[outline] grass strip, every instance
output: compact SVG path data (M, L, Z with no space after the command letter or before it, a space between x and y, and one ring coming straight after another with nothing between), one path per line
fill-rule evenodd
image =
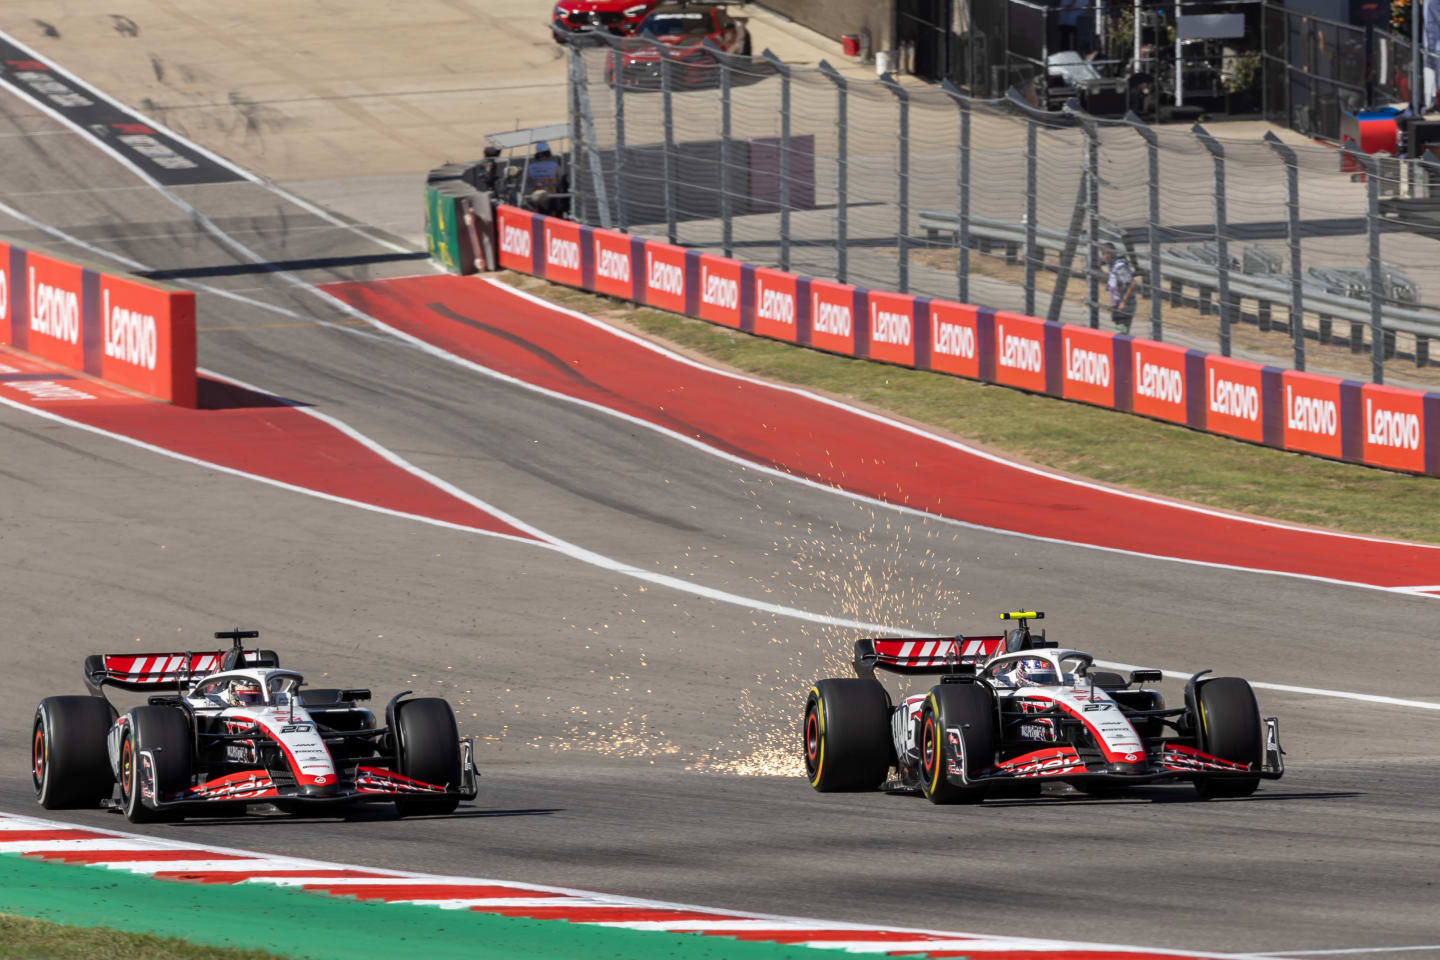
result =
M500 275L505 282L568 308L624 325L680 350L750 374L823 392L922 424L1005 455L1101 482L1257 516L1365 534L1440 544L1440 480L1275 450L1125 413L944 375L838 356L762 338L690 318L632 305L510 272Z
M88 960L135 955L106 951L128 934L183 938L198 948L227 948L225 953L155 954L159 957L263 958L260 948L296 960L392 960L403 957L463 957L469 960L744 960L815 960L812 950L775 944L741 942L724 937L617 929L562 921L504 917L467 910L355 900L256 883L206 884L164 881L103 867L59 864L13 854L0 854L0 913L42 920L49 924L89 928L97 952L68 954ZM0 933L0 957L12 955ZM57 956L43 951L33 956Z
M240 950L195 944L183 939L125 932L102 927L79 927L8 915L0 915L0 956L22 960L276 960L277 954L254 950Z

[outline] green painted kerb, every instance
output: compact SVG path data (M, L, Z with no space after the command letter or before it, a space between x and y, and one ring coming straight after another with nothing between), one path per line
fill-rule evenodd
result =
M475 960L613 960L816 960L814 950L706 936L635 931L556 921L498 917L467 910L355 901L261 884L219 885L161 881L117 870L51 863L8 853L0 856L0 912L70 925L93 926L183 938L195 943L274 951L285 956L318 960L393 960L398 957L463 957Z

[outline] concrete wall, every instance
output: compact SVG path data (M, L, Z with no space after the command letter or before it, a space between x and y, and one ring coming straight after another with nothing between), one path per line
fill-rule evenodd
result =
M871 52L893 48L894 26L894 5L892 0L764 0L756 4L788 18L803 26L836 40L843 34L858 34L868 30L871 37Z

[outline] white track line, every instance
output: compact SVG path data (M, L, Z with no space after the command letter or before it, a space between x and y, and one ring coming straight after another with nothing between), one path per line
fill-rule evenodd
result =
M1251 956L1262 957L1282 958L1309 956L1343 955L1418 951L1433 951L1440 952L1440 944L1411 946L1310 950L1280 952L1258 953Z
M114 837L114 841L88 840L91 849L196 851L194 860L166 861L111 861L92 865L143 875L166 871L188 871L188 864L215 863L220 871L287 869L324 871L355 870L382 876L357 878L299 877L245 879L242 883L294 887L309 883L337 888L426 885L487 886L506 888L495 897L440 899L422 897L388 902L458 908L478 905L632 909L637 908L708 913L714 918L683 921L629 921L575 920L588 925L658 932L742 931L748 929L800 930L820 932L855 931L856 940L813 940L789 945L854 954L887 954L898 949L919 952L962 949L975 952L1013 951L1052 951L1149 953L1183 957L1248 958L1253 956L1160 948L863 924L759 913L619 896L578 889L499 879L438 875L296 858L121 832L82 824L0 813L0 852L24 847L28 853L76 851L73 840L5 842L6 831L47 829L64 830L79 829ZM862 934L877 932L915 936L915 940L866 940ZM534 897L517 896L512 891L533 891ZM244 859L215 860L216 853Z

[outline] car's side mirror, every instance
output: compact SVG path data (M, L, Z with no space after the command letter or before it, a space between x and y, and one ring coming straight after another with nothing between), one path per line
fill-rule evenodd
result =
M1163 675L1161 671L1156 669L1141 669L1130 671L1130 683L1137 684L1148 682L1159 682L1163 679Z

